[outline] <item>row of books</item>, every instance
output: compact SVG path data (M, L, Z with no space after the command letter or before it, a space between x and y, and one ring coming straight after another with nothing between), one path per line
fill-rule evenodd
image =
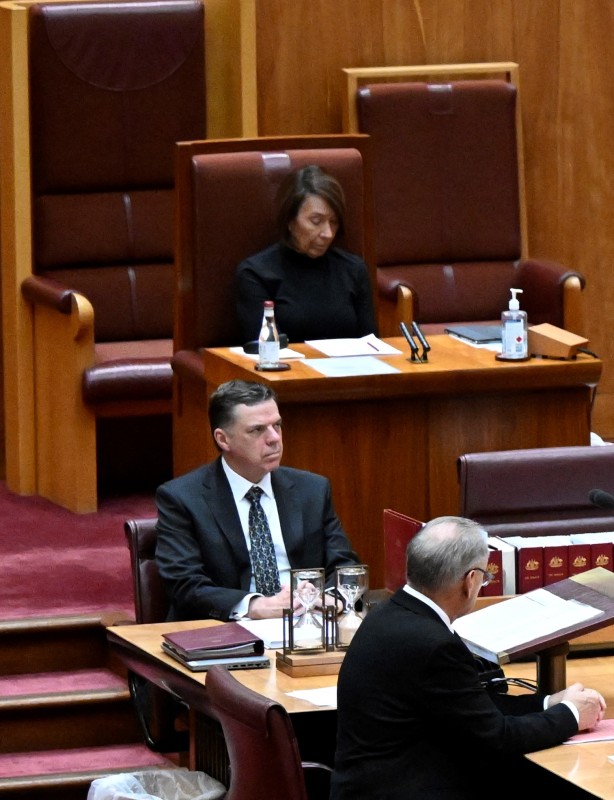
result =
M545 586L599 566L613 572L614 554L614 532L597 532L562 535L527 537L516 536L506 537L488 537L490 551L488 570L496 577L480 591L481 596L490 596L520 594Z

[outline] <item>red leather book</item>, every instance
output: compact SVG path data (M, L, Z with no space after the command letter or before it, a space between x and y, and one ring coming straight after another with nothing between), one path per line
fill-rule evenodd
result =
M569 545L561 543L550 545L544 543L543 550L543 585L546 586L569 577Z
M383 514L384 548L384 583L387 590L394 592L406 583L406 549L409 541L423 526L422 522L396 511L389 509L384 509Z
M524 538L519 536L512 536L510 537L503 537L505 541L513 545L516 549L516 589L517 593L524 593L539 588L543 587L544 574L543 563L543 547L535 544L531 545L531 537Z
M591 545L587 543L571 543L568 545L569 577L591 569Z
M489 552L487 570L494 576L491 582L480 590L479 595L484 597L489 596L496 596L504 594L503 587L503 573L502 552L494 547L489 545Z
M590 545L591 555L591 567L601 567L608 570L613 571L614 545L612 542L602 542L598 543L593 543Z
M165 649L169 649L182 658L192 660L206 658L260 654L264 653L264 644L263 640L236 622L229 622L213 626L179 631L162 634L166 644Z

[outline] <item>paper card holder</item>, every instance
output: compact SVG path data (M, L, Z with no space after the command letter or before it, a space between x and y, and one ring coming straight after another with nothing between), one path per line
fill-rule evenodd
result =
M535 355L563 359L570 359L576 357L579 347L585 347L588 343L588 339L577 335L548 323L533 326L528 329L528 349L530 354Z

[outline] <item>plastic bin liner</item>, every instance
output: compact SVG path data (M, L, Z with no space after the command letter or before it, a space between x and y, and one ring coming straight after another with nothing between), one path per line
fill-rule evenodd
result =
M191 771L184 768L169 770L150 770L134 773L118 773L94 780L89 789L87 800L217 800L224 797L226 790L223 784L203 772Z

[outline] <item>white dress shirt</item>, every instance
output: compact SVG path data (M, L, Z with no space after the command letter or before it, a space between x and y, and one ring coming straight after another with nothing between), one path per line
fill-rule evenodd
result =
M275 551L281 586L290 585L290 565L283 539L276 501L273 493L270 473L266 473L260 482L253 484L234 471L222 456L222 465L230 486L239 516L248 551L251 552L251 543L249 535L249 517L250 503L244 496L254 484L260 487L263 493L260 499L260 503L267 518ZM252 570L250 585L250 593L231 611L231 618L238 619L247 615L250 600L254 596L259 596L256 591L254 574Z

